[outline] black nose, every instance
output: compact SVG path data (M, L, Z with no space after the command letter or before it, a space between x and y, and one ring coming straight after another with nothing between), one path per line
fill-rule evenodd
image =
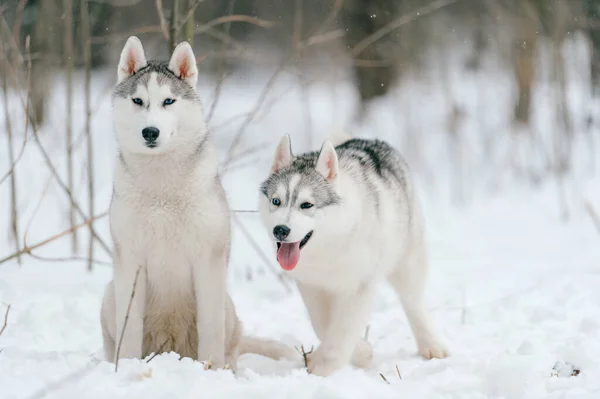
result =
M276 225L273 231L273 235L280 241L282 241L286 239L289 234L291 229L284 225Z
M142 134L144 138L147 142L152 143L156 141L158 137L160 132L158 128L152 127L147 127L142 130Z

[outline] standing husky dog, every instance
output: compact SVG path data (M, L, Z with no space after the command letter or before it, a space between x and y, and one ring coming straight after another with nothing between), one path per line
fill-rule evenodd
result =
M153 352L175 351L181 356L201 360L211 360L214 367L222 367L228 364L235 369L238 354L248 352L260 353L273 358L295 357L294 351L280 343L243 337L233 304L226 290L226 277L230 246L230 217L225 195L217 173L217 160L204 120L202 107L195 90L198 74L195 57L189 44L185 42L176 47L169 62L147 61L140 40L130 36L122 52L118 69L118 82L113 95L116 133L120 151L116 169L113 198L110 209L110 225L115 248L114 279L106 288L101 314L106 360L121 358L142 358ZM120 352L117 344L121 338ZM124 331L127 312L128 321Z
M351 139L334 148L330 141L325 141L320 151L293 157L289 136L284 136L277 148L270 176L261 186L260 214L276 246L278 263L295 278L321 345L308 359L309 372L325 377L350 362L359 367L369 367L372 357L372 346L360 338L369 320L376 283L387 278L399 296L417 342L420 354L427 358L445 358L449 353L440 342L429 320L424 301L424 292L427 267L423 230L424 225L418 201L410 181L407 166L398 152L383 141Z

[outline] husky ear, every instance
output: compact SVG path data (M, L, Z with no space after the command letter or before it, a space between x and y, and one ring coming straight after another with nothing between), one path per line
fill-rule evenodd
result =
M325 179L331 182L337 177L339 169L338 158L335 150L331 142L326 140L323 144L317 161L316 167L316 171L323 175Z
M147 65L147 61L141 41L135 36L131 36L127 41L122 51L118 68L118 83L122 82L140 69Z
M198 76L198 70L196 64L196 59L192 49L189 43L184 41L178 44L174 50L169 63L168 68L178 77L194 88L196 87Z
M277 147L274 159L271 170L271 173L274 173L290 165L292 161L291 142L290 136L287 134L282 137Z

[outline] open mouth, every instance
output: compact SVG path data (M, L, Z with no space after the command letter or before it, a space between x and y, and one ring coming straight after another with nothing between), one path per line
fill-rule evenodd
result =
M277 242L277 258L278 262L283 269L288 271L294 269L299 262L300 254L300 250L307 244L313 233L311 230L301 241L295 242Z

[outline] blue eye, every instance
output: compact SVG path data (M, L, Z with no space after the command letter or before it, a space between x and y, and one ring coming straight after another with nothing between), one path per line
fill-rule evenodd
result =
M276 206L280 206L281 204L281 202L279 198L273 198L272 200L272 204Z
M139 98L133 98L132 100L134 104L141 106L143 105L143 101Z
M314 206L313 204L308 202L305 202L300 205L301 210L302 209L308 209L313 207Z
M174 103L175 103L176 100L171 98L168 98L164 100L163 103L164 106L170 105Z

